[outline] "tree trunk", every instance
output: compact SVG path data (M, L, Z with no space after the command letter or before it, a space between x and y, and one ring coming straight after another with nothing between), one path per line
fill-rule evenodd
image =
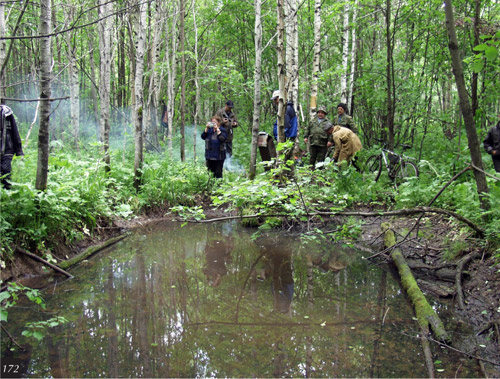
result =
M6 80L5 79L5 69L7 61L6 60L6 53L7 45L6 40L1 39L6 36L5 10L5 3L0 1L0 102L2 98L4 98L6 94L5 87Z
M357 44L356 27L358 7L358 0L356 0L354 6L352 20L352 26L353 24L352 32L351 53L350 74L348 78L347 108L349 109L351 116L355 112L353 111L354 81L356 72L355 70L356 66Z
M173 124L173 120L175 104L175 90L176 68L177 42L176 26L178 13L177 10L177 0L173 1L170 35L166 40L166 54L165 54L167 70L167 97L168 131L167 139L168 143L168 150L171 157L172 155L172 139L174 126ZM168 45L169 37L171 42L171 46ZM166 35L168 36L168 30Z
M110 131L110 106L111 60L112 49L111 45L110 18L106 17L112 12L111 4L106 0L99 0L99 15L102 19L99 23L99 37L100 59L100 79L99 84L100 106L100 139L104 154L105 170L110 172L110 155L109 151Z
M185 6L184 1L186 0L180 0L180 32L180 41L181 63L181 100L180 109L181 115L180 132L181 136L180 147L180 157L182 162L186 161L185 160L185 102L186 80L186 68L184 51L185 47L185 19L184 10Z
M261 0L254 0L255 18L255 25L254 29L255 41L255 57L254 80L254 94L252 134L251 154L250 159L249 177L253 180L256 174L257 148L260 118L261 98L261 88L262 52L262 34L261 11Z
M47 188L49 149L49 133L51 106L50 102L51 92L51 81L52 69L51 62L52 58L51 53L51 37L45 37L40 39L40 99L42 99L40 103L40 119L38 141L38 156L36 180L36 189L42 191ZM39 26L40 35L49 35L51 32L51 0L43 0L40 4L40 28Z
M80 95L79 70L77 65L76 48L72 42L74 35L70 32L65 34L69 63L68 66L68 70L70 93L70 112L71 128L73 136L73 143L77 152L79 149L79 132L80 110L79 101ZM74 19L74 7L69 7L66 11L66 17L68 21Z
M455 28L452 0L448 0L445 4L446 24L449 41L449 49L452 60L452 67L458 92L460 107L464 121L468 140L468 145L472 163L481 170L483 170L483 166L479 143L472 109L469 102L463 71L461 58ZM482 210L489 210L489 204L486 195L488 188L484 171L474 170L474 174Z
M318 79L320 68L320 56L321 48L320 44L321 40L321 0L315 0L314 21L314 42L313 65L312 74L310 102L310 120L312 121L316 117L318 89Z
M473 115L475 115L479 105L478 96L478 80L479 74L473 70L472 74L471 91L471 95L472 109ZM481 0L474 0L475 7L474 18L474 31L473 29L474 36L474 40L473 47L480 44L480 37L479 39L480 33L479 28L480 22ZM472 51L476 54L479 52Z
M201 94L201 89L199 83L199 67L198 40L198 28L196 18L196 11L195 0L192 0L193 17L194 31L194 46L195 68L195 75L194 79L195 89L195 111L194 115L193 142L193 159L195 163L197 159L196 146L197 148L197 128L199 121L200 110Z
M393 87L392 66L393 61L392 52L393 54L391 27L391 0L386 0L386 47L387 51L386 62L386 73L387 95L387 110L386 125L388 132L388 148L393 151L394 147L394 139L395 135L394 122L394 118L393 95L392 91Z
M286 81L285 72L286 69L285 64L284 33L285 26L284 25L284 0L277 0L277 54L278 78L280 95L279 96L277 120L278 132L278 142L285 142L284 123L284 117L286 106L285 92L286 86L285 79Z
M139 22L137 30L136 55L135 90L135 139L134 179L134 185L137 191L139 189L142 175L143 153L144 142L143 141L143 128L144 98L143 91L144 61L146 30L146 3L137 3L139 15L138 20Z
M346 2L344 7L343 18L343 34L342 43L343 47L342 52L342 71L340 87L340 98L342 103L347 103L347 79L348 69L349 47L349 13L350 7L349 2Z

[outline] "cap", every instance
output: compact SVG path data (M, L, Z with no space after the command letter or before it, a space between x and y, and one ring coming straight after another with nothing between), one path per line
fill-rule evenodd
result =
M280 93L280 91L279 90L275 90L272 95L271 100L275 100L274 99L279 97Z
M226 103L226 105L230 108L234 108L234 104L232 100L228 100Z
M345 113L347 113L347 105L344 103L339 103L337 106L337 108L341 107L343 108Z
M325 124L323 126L323 130L326 132L332 128L334 126L329 122L325 122Z
M316 112L316 113L321 112L323 112L325 115L328 114L327 109L326 111L326 107L322 106L319 106Z

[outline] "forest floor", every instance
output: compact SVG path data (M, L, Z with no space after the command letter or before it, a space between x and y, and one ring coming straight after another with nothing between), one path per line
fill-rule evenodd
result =
M418 230L418 237L409 238L400 247L419 285L426 296L452 305L453 319L467 328L475 331L476 339L466 346L452 347L459 350L471 359L475 359L486 377L500 377L500 366L490 362L500 362L500 267L481 245L481 241L474 238L472 233L446 216L440 215L422 217ZM58 249L51 252L58 261L72 257L87 248L132 229L156 222L179 219L161 208L147 210L143 215L130 220L116 220L110 224L101 224L96 230L94 237L89 237L70 248L61 243ZM418 217L392 217L378 216L363 219L361 234L355 243L357 247L374 254L383 249L383 238L381 227L382 222L390 222L398 240L402 239L415 223ZM2 281L17 279L27 286L40 281L36 279L42 272L40 264L18 254L7 270L2 270ZM208 199L200 199L204 206L206 219L222 218L232 215L223 209L211 207ZM320 220L315 226L326 230L327 225L345 223L346 218L337 216ZM390 260L390 255L382 254L371 259L378 264ZM361 211L374 211L365 206L350 210ZM462 288L457 291L456 279L458 274ZM303 230L304 225L297 224L294 229L298 231ZM463 268L459 266L461 259L467 261ZM460 301L460 292L464 295ZM459 307L462 300L463 307Z

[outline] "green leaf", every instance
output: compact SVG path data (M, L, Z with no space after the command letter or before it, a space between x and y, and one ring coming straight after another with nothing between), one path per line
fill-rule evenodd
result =
M481 44L476 46L472 49L475 51L485 51L488 46L489 45L483 44Z
M482 59L477 59L479 60L475 60L473 66L472 65L472 70L476 73L478 73L482 71L484 67L484 63Z
M34 332L33 333L33 337L34 337L39 341L43 339L43 337L44 337L42 333L36 331Z
M5 291L0 293L0 302L1 302L11 297L10 293L7 291Z
M488 60L488 61L492 62L496 60L498 56L498 51L496 47L494 46L487 46L487 47L485 50L485 55Z
M8 312L6 310L2 309L0 311L0 321L4 321L7 322L8 318Z

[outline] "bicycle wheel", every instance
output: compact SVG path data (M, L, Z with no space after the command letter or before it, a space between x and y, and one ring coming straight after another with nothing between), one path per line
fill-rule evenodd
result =
M395 169L394 176L394 182L396 186L398 186L402 184L406 179L413 177L417 177L419 176L419 172L417 166L411 162L402 161L400 165Z
M368 158L365 164L365 171L369 174L374 175L374 181L377 181L380 177L382 170L382 160L380 155L373 155Z

